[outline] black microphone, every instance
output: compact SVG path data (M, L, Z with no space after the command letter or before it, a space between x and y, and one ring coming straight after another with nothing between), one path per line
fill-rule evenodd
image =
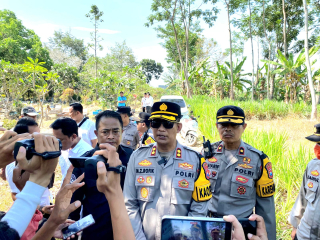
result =
M160 165L164 163L164 165L166 165L166 161L167 162L165 157L161 157L161 160L158 161L159 166Z

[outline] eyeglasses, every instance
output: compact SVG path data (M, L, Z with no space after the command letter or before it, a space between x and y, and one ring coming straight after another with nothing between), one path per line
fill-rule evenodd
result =
M166 121L162 120L155 120L151 121L151 127L154 128L159 128L162 124L164 128L168 129L172 129L174 125L175 122Z

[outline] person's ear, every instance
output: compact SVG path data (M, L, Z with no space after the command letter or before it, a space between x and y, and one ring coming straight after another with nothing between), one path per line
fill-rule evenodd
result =
M181 131L182 127L182 123L177 123L177 133L179 133Z
M98 137L98 134L97 130L94 130L95 135Z
M247 123L244 123L243 127L243 131L246 129L247 125Z
M215 124L217 129L218 129L218 124L217 123Z

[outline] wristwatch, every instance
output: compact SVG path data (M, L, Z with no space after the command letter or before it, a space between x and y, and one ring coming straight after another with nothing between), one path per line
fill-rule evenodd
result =
M116 167L109 167L109 164L107 167L107 171L113 171L119 174L120 173L125 173L126 171L126 167L123 165L119 165Z

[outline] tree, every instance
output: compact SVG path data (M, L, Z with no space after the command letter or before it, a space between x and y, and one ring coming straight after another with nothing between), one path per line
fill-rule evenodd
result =
M195 0L153 0L152 4L151 9L154 14L152 14L148 17L148 21L145 25L148 27L154 24L154 22L163 22L170 23L174 31L174 35L177 51L178 49L179 58L184 74L185 83L187 90L187 97L190 98L191 97L191 93L188 80L189 52L189 38L190 28L194 19L198 19L202 17L205 22L211 26L216 19L216 15L218 11L214 6L210 12L209 10L203 11L199 8L201 7L191 8L195 4ZM176 22L182 25L185 33L185 40L186 44L185 53L184 57L181 52L181 47L178 40L178 34L176 30ZM216 0L211 0L212 3L216 3ZM204 3L208 3L208 0L205 0Z
M52 60L50 59L48 50L43 47L39 37L31 30L27 29L12 11L6 10L1 10L0 13L0 59L7 61L11 63L17 63L22 64L26 61L28 57L34 58L38 58L40 62L45 62L45 67L50 69L53 64Z
M307 74L309 85L309 89L311 94L312 106L311 120L316 120L317 118L317 106L315 92L312 76L311 69L309 54L308 39L308 13L307 4L306 0L303 0L304 9L305 15L305 57L307 68Z
M72 57L76 56L84 62L86 62L88 57L88 52L83 39L78 39L72 35L70 31L65 33L60 30L61 31L55 31L53 37L49 38L49 45L51 49L58 49L62 52L68 57Z
M91 9L88 14L84 15L89 18L90 18L90 20L94 26L94 30L95 31L91 32L91 40L93 43L94 44L89 44L89 48L90 47L94 50L95 64L95 78L97 78L97 50L101 50L100 51L104 48L98 43L104 39L101 38L97 35L98 31L99 24L104 21L101 19L103 12L99 10L97 6L92 4Z
M146 82L149 83L154 77L157 81L158 80L163 72L163 68L161 64L162 63L156 63L155 60L149 59L143 59L140 63L142 70L142 71L146 77Z

